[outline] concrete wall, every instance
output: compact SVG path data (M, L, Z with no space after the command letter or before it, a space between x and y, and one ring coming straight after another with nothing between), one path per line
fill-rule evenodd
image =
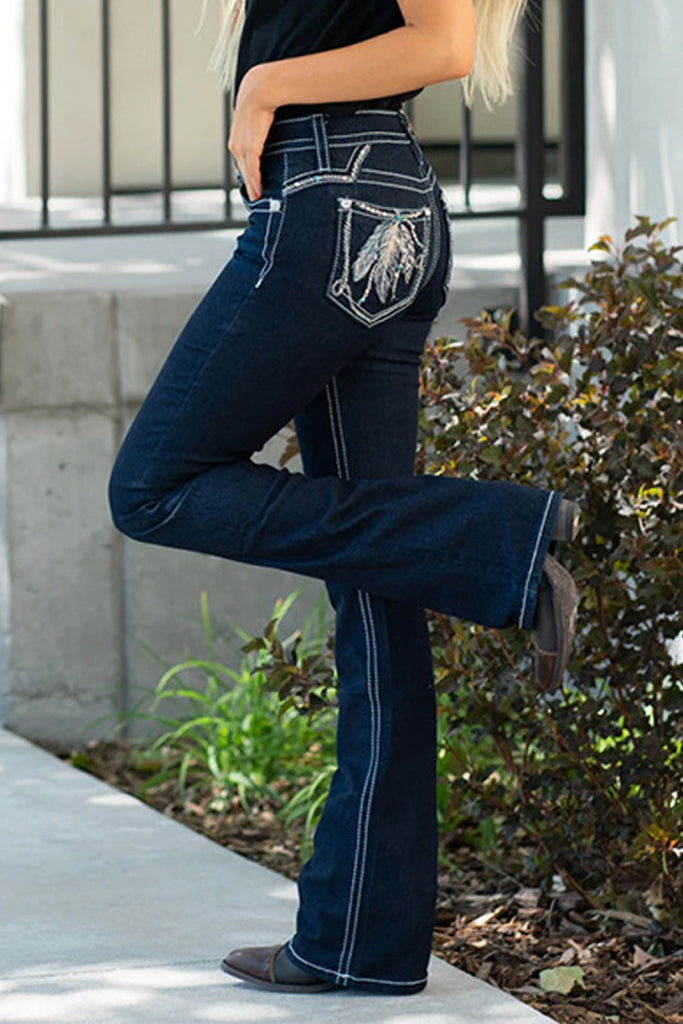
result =
M49 31L51 188L54 195L96 195L100 193L102 140L100 46L100 5L86 0L54 0L50 5ZM162 161L161 30L159 0L118 0L111 5L113 181L118 188L160 185ZM198 32L202 0L173 0L172 33L173 174L178 185L221 181L224 144L222 100L215 75L207 70L219 19L218 0L210 0L205 21ZM2 0L0 14L0 72L7 87L0 92L0 113L6 113L1 123L13 125L11 146L0 141L0 203L39 193L40 167L38 0ZM457 139L461 131L461 90L456 82L431 88L415 101L415 124L425 142ZM549 138L557 137L559 113L558 13L560 0L545 0L549 52L546 64L547 130ZM474 113L474 132L477 140L513 140L516 129L516 101L511 101L493 114L478 103ZM25 26L21 43L22 17L25 9Z
M6 473L0 473L0 520L6 519L0 538L0 719L20 734L64 747L111 730L111 724L87 728L97 717L132 705L143 687L153 686L162 671L141 645L147 645L169 663L206 654L199 614L200 592L207 589L219 634L228 633L228 617L248 630L259 630L269 618L274 600L301 586L305 595L292 621L300 621L322 591L318 584L284 573L259 570L189 553L150 548L122 540L110 523L106 497L108 475L123 433L178 331L199 298L199 294L64 292L16 295L4 301L0 331L0 430L5 436ZM225 647L224 656L235 666L241 656Z
M588 0L588 162L589 188L585 244L591 244L601 233L620 237L638 213L658 220L674 214L680 221L669 229L668 238L677 245L681 240L683 227L683 107L680 102L681 84L680 56L683 49L683 13L680 0L651 0L646 5L637 0Z

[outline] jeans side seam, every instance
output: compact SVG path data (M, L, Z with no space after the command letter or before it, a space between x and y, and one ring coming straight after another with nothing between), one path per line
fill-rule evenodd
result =
M337 476L341 479L345 478L342 466L340 445L337 430L336 421L334 413L332 393L329 382L325 387L325 392L327 401L329 418L336 464Z
M370 756L359 804L356 831L356 844L343 943L337 967L337 977L339 981L350 978L350 966L356 949L358 928L367 868L367 857L371 816L380 760L382 725L376 628L369 595L359 591L357 596L363 625L366 653L366 688L370 710ZM350 467L343 426L340 397L336 377L327 388L328 406L338 471L341 465L343 479L350 480Z
M333 377L331 382L332 394L334 402L334 407L336 411L337 421L339 425L339 434L345 478L349 481L350 475L348 452L343 427L343 423L341 413L341 406L337 378Z
M366 879L368 850L371 818L379 769L382 734L382 712L380 692L377 639L376 628L369 594L365 592L358 592L358 600L363 620L366 646L368 692L371 714L371 745L370 758L361 805L363 809L363 819L361 827L361 839L362 843L358 882L351 907L353 908L351 932L348 936L348 945L345 960L345 974L349 973L357 942L358 928ZM359 806L359 824L362 810Z
M433 248L430 269L424 273L423 284L428 284L437 268L441 257L441 237L442 233L439 227L439 212L437 203L433 190L430 196L430 207L432 211L432 216L433 226L432 237L436 240Z
M363 602L363 594L359 591L357 594L363 626L366 654L366 691L370 708L370 757L361 795L359 800L353 870L349 892L344 936L337 968L339 980L348 974L352 957L355 950L358 917L360 908L367 856L367 845L368 825L374 787L378 747L377 738L381 731L381 724L378 719L373 683L372 651L369 622Z

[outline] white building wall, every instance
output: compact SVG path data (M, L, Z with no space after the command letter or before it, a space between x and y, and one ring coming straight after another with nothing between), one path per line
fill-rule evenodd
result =
M26 165L23 30L24 0L3 0L0 15L0 199L10 203L22 200L26 193Z
M683 50L683 4L676 0L588 0L588 203L586 223L586 245L605 233L619 239L638 213L659 220L672 215L680 219L668 232L669 241L679 244L683 231L683 119L681 57Z

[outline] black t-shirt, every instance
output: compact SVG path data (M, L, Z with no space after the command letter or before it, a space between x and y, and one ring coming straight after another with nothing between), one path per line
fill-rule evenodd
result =
M246 0L245 24L239 52L235 94L242 78L251 67L257 64L330 50L360 42L404 25L404 19L395 0ZM371 101L373 106L399 106L402 101L416 95L420 90L406 94ZM330 109L362 105L357 104L329 104L324 106Z

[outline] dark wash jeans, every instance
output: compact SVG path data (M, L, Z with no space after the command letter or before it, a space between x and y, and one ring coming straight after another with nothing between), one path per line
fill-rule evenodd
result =
M133 539L289 570L324 580L336 612L336 651L339 679L338 769L315 838L315 852L300 874L297 929L287 948L292 961L338 983L377 992L412 993L424 988L432 933L436 878L435 765L435 703L425 607L491 626L531 628L540 578L560 495L509 484L414 476L418 367L425 339L445 298L449 274L449 226L440 190L402 111L363 111L275 120L263 158L264 189L233 256L189 319L127 435L111 475L110 500L115 525ZM305 474L253 463L250 456L294 416Z

